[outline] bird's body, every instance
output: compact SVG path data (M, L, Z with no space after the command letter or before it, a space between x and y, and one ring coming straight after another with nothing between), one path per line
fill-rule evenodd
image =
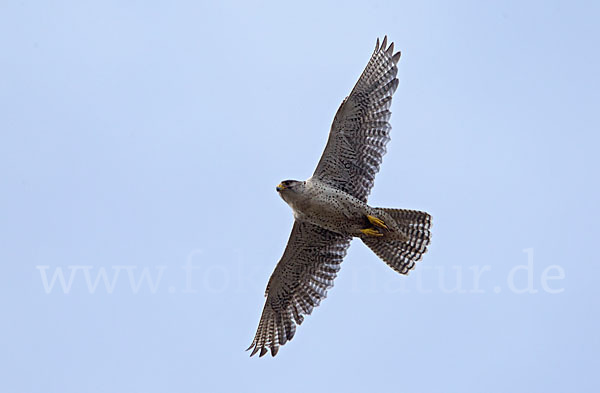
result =
M293 187L286 188L290 191L292 188L295 192L280 192L281 196L292 209L296 220L313 224L344 236L357 237L367 236L361 230L370 225L367 216L378 217L384 222L388 223L389 231L381 232L386 237L403 238L398 227L389 214L384 211L380 211L346 192L328 185L317 179L310 178L304 182L296 182Z
M389 140L391 99L398 85L397 68L400 53L393 53L393 43L387 46L387 36L380 47L378 39L373 55L349 96L343 101L335 116L324 152L312 177L306 181L286 180L277 186L277 191L293 210L295 221L286 249L270 278L265 293L266 301L255 337L250 347L252 356L259 351L261 357L270 350L274 357L281 346L293 338L296 328L326 296L331 287L352 239L357 236L386 263L394 270L406 275L426 251L430 241L431 217L427 213L413 210L378 208L367 205L367 198L373 185Z

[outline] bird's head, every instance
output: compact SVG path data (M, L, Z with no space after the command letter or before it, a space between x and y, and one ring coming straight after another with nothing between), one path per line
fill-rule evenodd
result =
M304 189L305 181L289 180L283 180L278 186L277 184L276 190L283 199L288 203L293 200L301 194Z

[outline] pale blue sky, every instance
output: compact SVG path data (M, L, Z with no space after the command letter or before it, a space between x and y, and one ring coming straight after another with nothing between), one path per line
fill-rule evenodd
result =
M285 4L281 2L3 1L0 7L0 233L2 335L0 390L8 392L179 392L310 391L487 392L597 392L599 363L598 228L599 68L599 7L597 2L399 2L395 1ZM293 215L273 189L281 179L310 177L323 148L333 115L364 67L378 37L387 34L403 52L399 67L400 84L392 106L392 140L369 202L373 205L427 210L434 216L433 245L409 277L398 276L358 241L354 241L333 289L275 358L248 358L247 351L262 311L264 287L286 243Z

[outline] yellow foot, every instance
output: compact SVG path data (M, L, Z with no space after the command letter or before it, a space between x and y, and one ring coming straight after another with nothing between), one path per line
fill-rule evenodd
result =
M383 236L383 233L380 233L377 229L371 228L360 229L361 232L368 236L372 236L379 237Z
M384 222L380 219L376 217L371 215L367 215L367 219L368 219L370 223L376 227L385 228L383 229L389 230L389 229Z

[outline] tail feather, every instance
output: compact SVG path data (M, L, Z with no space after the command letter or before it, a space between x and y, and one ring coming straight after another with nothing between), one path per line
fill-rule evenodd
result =
M431 217L428 213L411 210L380 208L380 210L392 218L408 240L404 241L397 240L384 237L362 237L363 242L390 267L399 273L406 274L414 268L415 262L421 260L423 255L426 251L431 239Z

